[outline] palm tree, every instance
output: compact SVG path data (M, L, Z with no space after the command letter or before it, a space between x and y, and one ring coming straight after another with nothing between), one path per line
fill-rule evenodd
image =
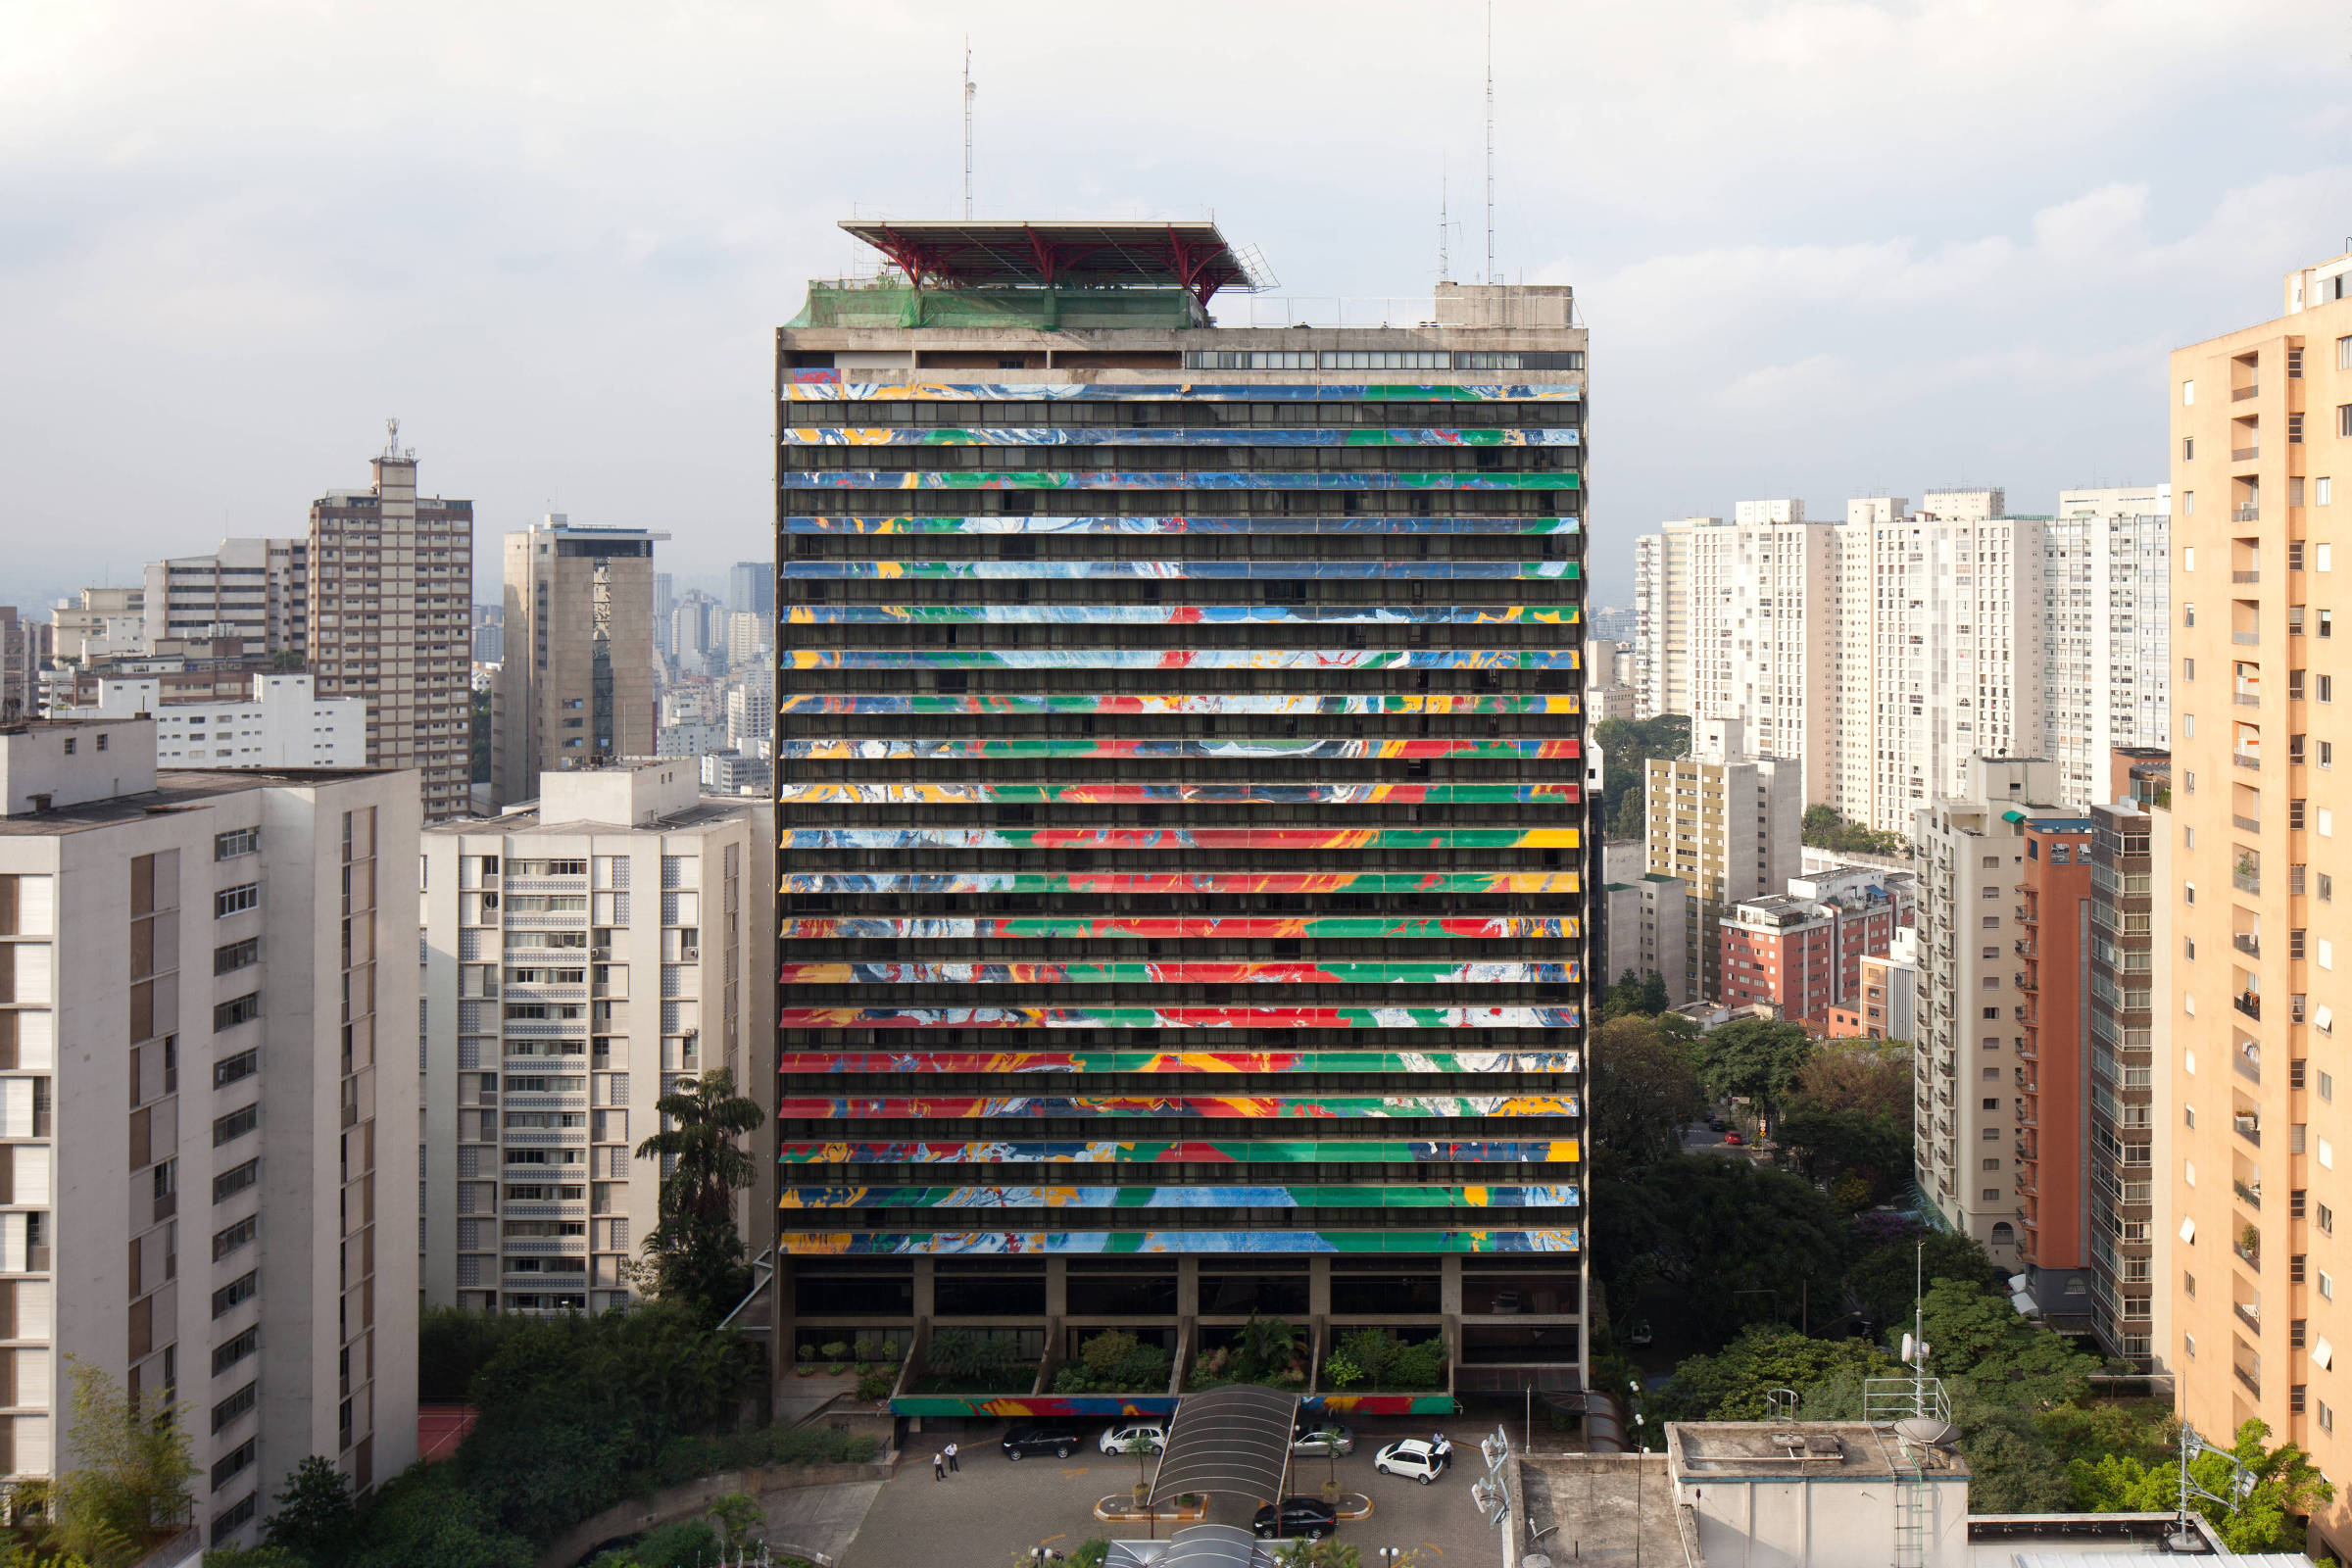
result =
M734 1194L752 1185L758 1167L739 1140L761 1125L765 1116L754 1100L736 1094L731 1072L722 1068L682 1079L656 1102L663 1125L636 1148L637 1158L663 1157L665 1166L659 1194L660 1223L643 1244L656 1271L659 1294L695 1302L711 1315L733 1304L748 1287L748 1272L740 1264L745 1250L733 1222Z

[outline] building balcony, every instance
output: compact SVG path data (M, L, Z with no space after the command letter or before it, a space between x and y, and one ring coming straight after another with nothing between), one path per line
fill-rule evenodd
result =
M2232 402L2251 400L2259 394L2259 379L2254 379L2241 386L2232 387L2231 398Z
M2250 463L2258 460L2260 451L2259 445L2247 447L2231 449L2231 463Z
M2253 1396L2259 1399L2261 1388L2258 1376L2244 1367L2233 1367L2233 1374L2240 1383Z
M2261 941L2258 933L2240 932L2233 935L2232 945L2236 951L2259 958L2261 952Z
M2256 1147L2260 1146L2260 1133L2259 1118L2256 1114L2239 1112L2232 1116L2233 1129L2238 1135Z
M2240 1321L2259 1334L2261 1326L2260 1311L2259 1306L2248 1302L2233 1302L2233 1312Z
M2261 576L2259 569L2244 569L2232 571L2232 582L2239 584L2250 584L2259 583Z
M2241 692L2232 693L2232 700L2234 705L2244 707L2260 707L2260 696L2258 692Z
M2233 1180L2232 1189L2237 1198L2251 1206L2259 1208L2262 1200L2260 1185Z
M2232 814L2232 825L2239 830L2251 833L2260 833L2261 823L2258 817Z
M2232 1250L2239 1259L2258 1272L2261 1265L2260 1250L2258 1237L2254 1246L2248 1246L2245 1237L2232 1241Z
M2239 522L2252 522L2260 520L2260 508L2258 503L2233 508L2231 513L2232 520Z
M2037 974L2020 970L2013 977L2013 984L2017 990L2027 993L2033 993L2038 990Z
M2246 992L2233 997L2232 1005L2242 1014L2258 1020L2262 1016L2261 1000L2258 993Z

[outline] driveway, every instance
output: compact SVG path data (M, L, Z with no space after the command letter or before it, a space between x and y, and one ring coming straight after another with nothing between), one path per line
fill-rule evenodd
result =
M1091 1514L1097 1499L1128 1491L1138 1475L1135 1459L1102 1455L1094 1447L1101 1426L1079 1428L1083 1447L1066 1462L1045 1457L1008 1462L996 1445L1002 1426L966 1433L913 1434L897 1474L882 1487L841 1561L841 1568L938 1568L942 1563L1011 1564L1015 1552L1041 1544L1066 1553L1090 1539L1145 1534L1142 1527L1104 1525ZM1469 1482L1484 1471L1469 1425L1453 1430L1458 1459L1446 1478L1428 1487L1373 1472L1372 1454L1396 1436L1429 1436L1429 1424L1366 1420L1354 1422L1357 1449L1348 1457L1294 1459L1294 1491L1317 1493L1335 1463L1342 1490L1370 1495L1376 1507L1371 1517L1342 1523L1337 1539L1356 1545L1369 1564L1374 1546L1391 1545L1418 1550L1426 1568L1493 1568L1501 1561L1497 1533L1483 1522L1469 1496ZM942 1483L933 1480L929 1454L953 1435L962 1450L962 1470ZM1214 1522L1248 1525L1255 1504L1219 1497L1208 1516Z

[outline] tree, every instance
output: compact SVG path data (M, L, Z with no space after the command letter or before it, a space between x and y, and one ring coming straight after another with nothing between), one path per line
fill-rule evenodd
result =
M1777 1139L1795 1158L1799 1169L1810 1180L1853 1176L1848 1207L1858 1207L1889 1192L1908 1176L1913 1160L1913 1145L1908 1130L1884 1117L1850 1109L1826 1109L1799 1098L1783 1113L1774 1132Z
M721 1495L712 1501L708 1511L718 1531L723 1551L731 1557L743 1553L762 1539L765 1520L760 1504L750 1494L740 1491Z
M1969 1503L1971 1513L2043 1513L2068 1511L2074 1507L2074 1492L2061 1465L2037 1428L2032 1410L1970 1385L1956 1390L1952 1407L1954 1422L1962 1429L1958 1446L1970 1469Z
M1630 1307L1649 1286L1664 1287L1652 1315L1671 1315L1710 1343L1726 1342L1741 1324L1759 1319L1797 1316L1809 1282L1836 1279L1847 1248L1842 1217L1811 1184L1788 1173L1711 1155L1675 1155L1615 1181L1593 1183L1587 1200L1594 1205L1593 1230L1611 1237L1609 1298Z
M1669 1039L1650 1019L1628 1016L1606 1022L1590 1038L1588 1130L1597 1157L1621 1166L1640 1166L1678 1152L1683 1126L1705 1112L1705 1102L1688 1046Z
M765 1116L753 1100L736 1094L731 1072L721 1067L682 1080L656 1103L664 1125L636 1148L638 1158L660 1157L671 1162L659 1191L659 1222L643 1246L653 1265L659 1296L695 1304L710 1319L716 1319L749 1290L749 1271L743 1266L744 1247L734 1221L735 1193L753 1185L757 1165L738 1140L760 1127Z
M71 1440L77 1466L58 1479L50 1494L57 1514L57 1544L101 1568L134 1561L154 1542L185 1527L194 1505L190 1482L198 1474L177 1407L160 1396L130 1396L97 1366L67 1356L73 1387Z
M1900 1369L1879 1347L1860 1339L1814 1340L1792 1327L1751 1325L1718 1354L1690 1356L1677 1366L1673 1379L1658 1396L1665 1406L1656 1419L1757 1421L1767 1419L1766 1395L1774 1389L1791 1388L1800 1394L1800 1413L1815 1419L1813 1394L1838 1379L1894 1375Z
M1718 1026L1700 1037L1695 1061L1701 1086L1711 1098L1745 1097L1767 1120L1797 1088L1799 1072L1814 1053L1815 1044L1801 1024L1746 1017Z
M350 1483L329 1458L316 1454L305 1457L288 1476L284 1490L275 1495L280 1510L262 1521L265 1543L285 1549L315 1568L329 1568L342 1560L354 1522L354 1505Z
M2002 1276L1973 1237L1924 1229L1907 1220L1879 1246L1864 1253L1847 1272L1844 1284L1868 1321L1883 1329L1910 1325L1919 1286L1952 1280L1980 1289L1998 1284Z
M1908 1137L1915 1098L1914 1048L1905 1041L1837 1040L1819 1045L1797 1069L1793 1098L1832 1111L1856 1111L1897 1122Z
M1909 854L1910 843L1902 834L1870 829L1845 817L1835 808L1826 804L1807 807L1802 819L1802 841L1805 845L1849 854L1900 857Z
M1933 1283L1922 1303L1926 1337L1933 1349L1934 1366L1943 1378L1965 1382L1981 1396L1998 1405L2045 1408L2078 1399L2087 1391L2087 1377L2100 1369L2099 1360L2075 1349L2063 1337L2027 1321L1997 1289L1946 1279Z
M2230 1452L2250 1474L2253 1485L2234 1509L2205 1497L2191 1500L2214 1526L2230 1553L2242 1554L2300 1551L2304 1535L2295 1521L2318 1511L2333 1498L2333 1489L2300 1446L2290 1442L2273 1449L2265 1446L2272 1429L2256 1418L2240 1426ZM2177 1503L2177 1474L2172 1462L2149 1463L2130 1454L2109 1454L2095 1460L2076 1459L2067 1469L2079 1505L2092 1512L2170 1511ZM2208 1494L2228 1498L2235 1490L2231 1467L2222 1456L2206 1452L2190 1461L2191 1478Z

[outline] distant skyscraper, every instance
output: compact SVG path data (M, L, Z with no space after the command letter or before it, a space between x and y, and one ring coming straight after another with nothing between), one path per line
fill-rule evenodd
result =
M728 608L733 612L772 616L774 609L775 566L772 562L742 562L730 568Z
M672 617L676 602L673 575L667 572L657 571L652 574L652 610L655 649L665 658L675 657L672 634Z
M1647 863L1649 872L1678 878L1687 889L1684 989L1692 1000L1718 1001L1722 997L1720 922L1741 901L1781 891L1799 870L1803 804L1797 763L1792 760L1759 759L1746 752L1742 722L1735 718L1693 720L1691 753L1681 759L1647 760L1645 784Z
M415 451L399 448L395 442L372 461L374 483L369 490L334 490L312 504L309 543L311 573L307 653L318 698L363 697L368 702L368 764L416 769L419 772L426 820L461 814L469 805L472 502L417 496Z
M503 605L476 604L472 607L473 618L472 660L477 663L498 663L504 659Z
M653 755L657 720L652 675L652 563L655 543L670 535L642 529L570 525L564 514L549 514L539 524L505 535L504 627L508 653L496 682L493 770L494 800L503 805L534 798L542 773Z

